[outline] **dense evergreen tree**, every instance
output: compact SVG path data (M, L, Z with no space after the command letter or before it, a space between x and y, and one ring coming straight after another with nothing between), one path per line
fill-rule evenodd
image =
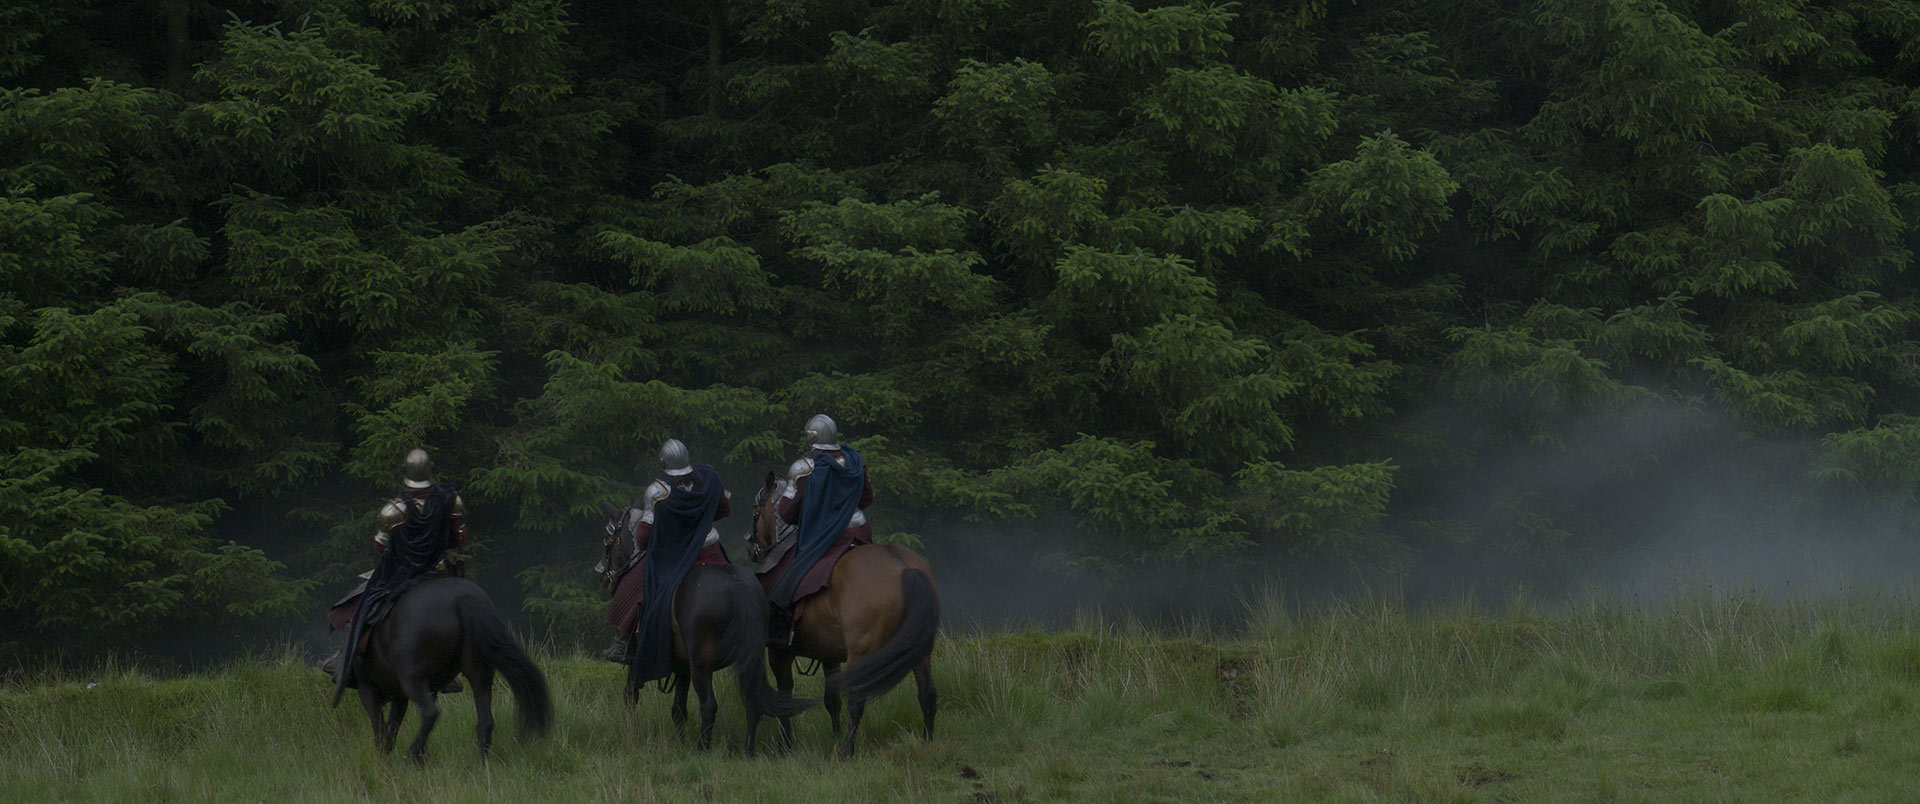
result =
M1825 3L1548 0L1525 8L1473 2L1251 4L1136 0L716 0L712 3L376 0L121 4L0 2L0 614L32 633L123 635L186 619L289 616L316 605L363 563L373 507L409 446L426 445L472 503L485 574L527 584L533 610L560 618L596 605L566 566L585 557L597 498L631 496L650 445L676 434L744 480L786 463L807 414L830 411L873 462L883 537L918 542L938 559L1046 539L1056 569L1115 575L1142 561L1340 560L1393 569L1438 552L1545 574L1634 547L1654 534L1620 503L1662 493L1651 465L1700 451L1800 443L1750 467L1797 493L1775 502L1902 518L1920 485L1920 347L1911 260L1920 229L1920 9L1896 0Z

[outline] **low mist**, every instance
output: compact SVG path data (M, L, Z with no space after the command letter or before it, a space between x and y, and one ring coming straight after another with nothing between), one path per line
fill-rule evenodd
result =
M934 553L947 619L952 627L1070 626L1084 613L1161 624L1242 622L1253 604L1271 597L1297 607L1386 596L1414 605L1445 605L1469 601L1496 607L1519 596L1548 610L1589 600L1656 606L1684 593L1749 593L1778 599L1909 588L1920 557L1913 506L1909 500L1880 498L1845 482L1816 482L1810 473L1819 445L1813 438L1753 436L1710 407L1661 401L1642 404L1618 415L1552 423L1552 431L1567 434L1555 444L1515 438L1488 447L1488 434L1441 410L1415 419L1428 435L1438 431L1453 450L1438 459L1388 447L1364 458L1393 457L1404 473L1392 507L1378 528L1384 559L1361 563L1293 553L1286 544L1268 544L1251 556L1193 566L1160 561L1151 555L1113 575L1061 573L1048 559L1084 537L1063 520L1049 528L964 526L923 534ZM1473 471L1457 471L1463 457Z

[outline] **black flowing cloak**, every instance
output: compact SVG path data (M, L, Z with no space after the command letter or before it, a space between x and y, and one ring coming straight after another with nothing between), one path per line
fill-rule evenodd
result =
M692 475L663 478L671 493L654 504L654 516L646 557L641 617L636 633L626 690L632 696L646 683L671 676L673 655L672 602L677 586L696 562L724 494L722 479L710 465L694 465ZM691 478L691 488L680 487Z
M367 582L360 606L348 629L347 641L336 682L335 705L352 677L357 663L359 641L369 625L381 617L393 599L444 558L447 550L447 528L457 491L445 484L436 482L429 486L425 500L417 501L403 494L407 518L390 532L387 549L381 555Z
M794 549L794 558L769 595L769 601L783 609L791 606L793 596L805 576L847 529L858 506L864 487L864 461L852 447L842 444L840 450L846 459L844 467L822 451L812 452L813 468L807 477L807 485L803 499Z

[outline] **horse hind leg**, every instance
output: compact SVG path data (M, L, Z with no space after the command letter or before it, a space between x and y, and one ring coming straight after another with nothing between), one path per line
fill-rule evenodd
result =
M750 683L765 683L759 679L749 679L737 673L739 691L746 720L745 741L743 747L743 757L752 758L757 750L757 733L763 714L761 707L755 700L755 696L749 688ZM752 668L755 674L761 672L757 666Z
M933 738L938 695L931 673L931 661L930 657L916 667L914 672L920 706L923 713L924 737L929 740Z
M671 708L671 716L677 732L683 732L688 715L689 673L684 667L675 667L672 679L674 699Z
M388 736L390 732L381 711L381 703L376 692L370 683L362 683L357 691L364 709L369 718L376 750L383 751L391 751L392 741Z
M770 649L767 656L769 665L775 681L775 688L781 693L782 697L790 700L794 688L793 665L793 655L785 650ZM779 742L781 750L791 750L793 746L793 737L791 716L781 716L777 718L779 723ZM835 704L837 710L837 698Z
M404 697L399 697L390 702L388 706L388 713L385 723L384 733L380 737L383 752L390 753L397 741L398 733L408 707L408 700Z
M699 697L701 724L698 747L704 751L710 747L718 709L712 683L713 669L704 665L693 669L691 674L696 693Z
M855 746L858 731L866 703L865 698L857 694L849 694L847 699L848 725L842 742L837 753L837 758L842 760L854 758Z
M829 716L831 721L832 734L839 736L842 732L841 714L842 704L841 693L831 685L826 684L822 696L822 706ZM822 680L831 678L839 672L842 664L833 662L822 662Z
M746 718L746 731L743 749L743 756L749 758L753 757L756 751L757 743L757 732L762 716L757 707L748 702L744 707Z
M437 721L439 712L433 691L424 675L408 673L401 677L401 686L407 697L420 711L421 724L415 739L408 749L408 758L417 763L424 762L426 744Z
M483 758L489 754L494 724L494 719L491 706L493 674L492 668L483 662L473 662L462 670L471 688L476 712L476 735L479 752Z

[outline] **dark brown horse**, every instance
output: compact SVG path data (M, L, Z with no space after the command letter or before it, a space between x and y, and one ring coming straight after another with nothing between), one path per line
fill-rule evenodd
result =
M676 727L685 728L689 684L699 696L701 721L699 748L710 747L718 706L711 681L715 672L732 665L748 722L743 754L754 755L759 721L769 715L785 719L815 704L812 700L793 700L789 689L778 693L767 682L764 666L768 606L763 589L751 571L741 566L709 564L692 567L674 591L672 625L674 655L672 685L674 697L671 713ZM606 566L626 566L634 539L619 537L627 513L606 502L601 503L608 516L609 544L625 542L626 550L610 546Z
M523 733L544 734L553 718L552 706L544 677L495 613L490 601L481 588L462 578L425 579L396 598L384 618L372 630L354 671L360 697L372 723L377 749L391 752L410 701L420 712L421 726L407 753L410 759L420 761L439 713L435 694L457 674L465 676L476 707L478 745L484 755L490 748L493 724L491 701L494 673L504 676L515 697ZM383 719L382 705L390 709Z
M820 661L828 673L823 700L837 734L840 729L839 693L846 694L849 722L837 754L844 758L854 755L856 738L866 701L889 690L911 672L915 677L926 737L933 736L937 701L930 656L939 625L939 597L929 566L914 551L899 545L863 545L847 550L831 572L828 589L806 600L790 646L768 649L777 688L785 693L793 689L793 664L795 656ZM773 547L779 527L775 505L787 482L769 473L754 503L751 537L756 560ZM790 719L782 716L781 737L785 746L793 744ZM798 566L787 571L806 571Z

